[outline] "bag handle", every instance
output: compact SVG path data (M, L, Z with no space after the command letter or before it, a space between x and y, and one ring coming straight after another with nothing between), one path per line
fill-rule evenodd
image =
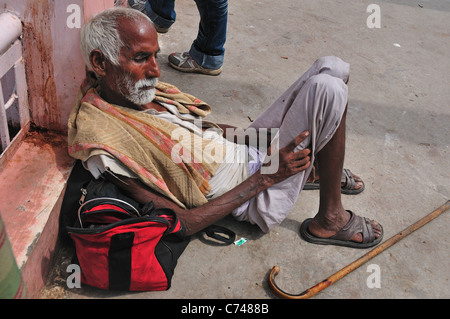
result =
M135 212L137 216L140 216L140 214L138 210L132 205L125 201L119 199L107 197L98 197L100 198L95 198L87 201L85 202L79 207L78 212L78 218L80 225L81 228L84 228L82 223L81 216L81 212L84 207L88 204L97 201L104 201L106 200L116 202L123 204L124 204L130 208Z
M236 235L235 233L227 228L217 225L212 225L203 230L206 234L208 236L222 242L227 245L231 245L235 241ZM226 237L219 234L224 234L228 236L229 237Z

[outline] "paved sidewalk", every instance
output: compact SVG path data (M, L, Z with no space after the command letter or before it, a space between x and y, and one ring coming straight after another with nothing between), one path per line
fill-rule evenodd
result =
M337 55L351 64L346 161L345 166L364 179L367 189L359 196L344 196L345 207L357 213L377 220L384 226L386 240L440 206L450 198L450 86L450 1L421 1L420 5L406 5L416 1L378 1L381 11L381 28L370 29L366 25L368 1L284 0L252 0L230 1L228 35L224 72L218 77L180 73L167 66L167 56L172 52L188 49L197 32L198 16L194 1L180 0L176 2L178 21L167 34L160 35L161 51L159 59L163 75L161 79L209 102L214 108L211 119L246 127L320 56ZM301 222L315 214L318 208L318 191L304 191L287 220L269 234L264 234L255 227L226 218L221 223L249 241L242 246L217 247L209 245L200 237L195 237L179 261L171 288L168 292L124 294L105 292L89 288L65 290L58 295L55 287L50 291L61 297L80 299L87 298L252 298L259 299L276 298L267 285L268 272L275 265L282 267L277 283L288 292L299 293L329 276L367 252L345 248L316 246L302 240L298 233ZM450 241L448 235L450 220L448 212L321 293L314 298L449 298ZM367 284L369 264L377 264L380 270L381 288L370 289Z

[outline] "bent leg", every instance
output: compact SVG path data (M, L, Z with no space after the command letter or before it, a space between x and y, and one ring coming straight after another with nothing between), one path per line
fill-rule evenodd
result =
M326 74L333 78L340 79L344 84L348 82L350 69L350 65L338 57L332 56L326 56L316 60L311 67L266 110L249 126L255 128L280 128L287 114L291 108L294 102L298 97L299 93L304 86L306 82L316 75L322 74Z
M271 107L266 114L269 118L260 117L254 127L261 124L271 128L279 128L279 148L283 147L302 131L306 130L310 131L310 137L298 147L302 149L308 147L312 149L311 162L331 139L339 126L347 103L347 86L342 79L325 73L316 74L321 68L312 68L278 100ZM282 222L291 211L312 168L297 174L259 194L232 214L239 220L245 220L258 225L263 231L267 232ZM277 118L276 110L285 110L279 124L273 120ZM334 60L340 63L341 60Z
M329 238L333 236L348 224L351 216L349 212L344 209L341 200L341 178L345 154L346 130L346 110L344 113L342 120L337 130L329 142L317 155L317 159L321 175L320 198L319 212L308 225L309 232L314 235L321 238ZM382 230L378 223L372 221L371 224L376 240L382 234ZM361 233L357 233L349 240L357 242L363 242L363 238Z
M341 178L345 153L345 135L347 99L348 64L333 56L320 59L260 117L253 123L252 127L259 128L279 128L279 139L281 148L303 130L309 130L311 134L309 140L299 146L299 148L310 147L312 151L311 162L316 158L321 172L320 204L318 213L309 225L309 231L317 237L326 238L331 237L345 227L350 219L350 213L344 210L341 200ZM245 220L259 225L262 230L266 232L281 223L291 210L312 168L284 181L261 193L232 214L240 220ZM375 238L379 238L382 233L382 227L372 220L371 225ZM363 240L361 233L357 233L350 240L359 242Z

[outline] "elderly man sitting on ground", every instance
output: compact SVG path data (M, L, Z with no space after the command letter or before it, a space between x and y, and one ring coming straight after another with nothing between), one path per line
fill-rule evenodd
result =
M320 203L317 215L303 222L300 232L304 239L314 243L363 248L374 246L382 240L382 225L344 209L341 200L341 179L343 170L349 65L336 57L322 57L245 130L202 120L211 110L209 105L171 85L159 81L160 71L156 57L160 49L155 28L147 17L136 10L121 8L107 10L93 18L83 27L81 44L86 63L99 81L94 87L84 85L69 120L69 154L82 162L97 179L101 176L113 182L129 196L142 203L153 201L155 206L174 209L185 228L187 235L194 234L230 214L239 220L258 225L264 232L268 232L282 222L290 212L316 163L320 173Z

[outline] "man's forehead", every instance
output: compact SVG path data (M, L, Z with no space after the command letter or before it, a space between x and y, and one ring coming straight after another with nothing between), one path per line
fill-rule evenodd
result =
M131 19L126 17L122 17L117 21L118 25L119 33L123 42L127 46L133 46L140 43L144 40L148 44L152 43L157 45L157 34L152 23L146 19L142 18L136 19Z

